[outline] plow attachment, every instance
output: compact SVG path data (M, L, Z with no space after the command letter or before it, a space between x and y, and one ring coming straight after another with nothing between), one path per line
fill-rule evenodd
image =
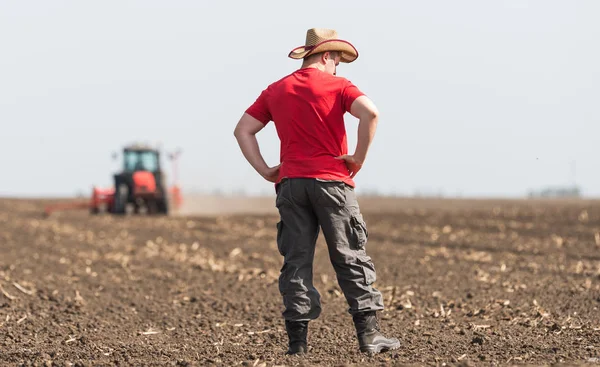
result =
M75 200L67 202L56 203L45 206L45 212L46 216L50 216L52 213L60 211L88 210L91 214L110 213L115 213L115 188L100 188L94 187L90 198L86 200ZM169 188L170 204L171 208L177 210L181 207L182 201L181 189L177 186L173 186ZM145 195L140 194L140 198Z

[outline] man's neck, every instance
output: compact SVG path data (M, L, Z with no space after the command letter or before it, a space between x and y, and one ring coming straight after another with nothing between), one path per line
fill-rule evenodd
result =
M309 64L302 64L301 68L313 68L317 69L321 71L324 71L324 66L318 63L311 63Z

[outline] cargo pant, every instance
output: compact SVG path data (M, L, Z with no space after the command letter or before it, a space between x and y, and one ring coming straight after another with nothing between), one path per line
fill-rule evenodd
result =
M307 321L317 319L321 312L320 295L313 283L313 262L317 238L321 229L327 244L330 261L337 275L337 281L349 305L348 312L352 315L358 312L383 310L383 299L381 293L371 285L376 281L375 266L365 250L368 234L365 222L360 212L354 188L342 182L299 178L283 179L276 189L276 204L281 218L277 225L277 247L284 259L279 278L279 290L283 298L284 307L283 318L292 321Z

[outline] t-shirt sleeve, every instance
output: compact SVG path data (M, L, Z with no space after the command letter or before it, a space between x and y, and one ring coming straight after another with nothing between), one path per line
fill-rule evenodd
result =
M258 120L264 124L266 124L272 120L272 116L270 112L267 99L268 98L268 94L269 88L263 90L259 96L251 106L247 108L245 112Z
M343 89L342 96L342 101L344 108L345 112L350 112L352 104L355 100L357 98L365 94L355 85L351 81L347 81Z

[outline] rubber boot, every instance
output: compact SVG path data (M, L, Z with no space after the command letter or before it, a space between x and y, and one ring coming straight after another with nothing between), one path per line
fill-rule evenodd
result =
M365 312L353 315L353 320L355 325L360 351L369 354L374 354L389 350L393 350L400 347L400 343L398 339L394 338L388 338L381 334L376 312Z
M304 354L308 352L307 343L308 321L290 321L286 320L285 325L289 340L289 348L286 354L290 355L299 354Z

